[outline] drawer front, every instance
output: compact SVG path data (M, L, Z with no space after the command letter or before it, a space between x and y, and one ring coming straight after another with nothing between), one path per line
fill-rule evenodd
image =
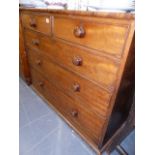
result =
M114 86L116 77L116 75L118 68L118 64L115 62L106 58L92 54L89 52L66 44L62 42L53 40L48 37L34 33L31 31L26 31L26 39L27 45L31 48L39 49L40 50L48 55L54 61L63 65L74 72L83 76L87 78L108 89L110 89Z
M24 26L24 27L29 28L33 30L35 30L48 35L51 35L51 17L46 15L41 15L27 14L23 13L22 16L22 22Z
M105 23L101 23L93 22L93 18L91 21L88 21L76 19L67 18L55 17L54 20L54 33L56 37L61 38L65 40L67 40L71 42L77 43L84 46L104 52L114 55L121 55L123 50L123 47L125 40L127 32L127 26L121 26L114 24Z
M80 102L83 105L91 110L96 114L101 116L102 117L106 117L107 115L107 110L109 106L109 102L112 95L108 93L101 88L97 86L91 82L82 78L81 77L74 74L53 63L47 58L43 57L43 55L39 54L37 53L39 52L29 50L28 54L30 63L31 66L40 72L52 83L57 87L61 89L68 95L76 101Z
M101 133L102 126L104 125L105 120L98 117L92 113L88 110L84 108L78 103L73 100L69 97L67 96L61 91L56 87L50 83L40 74L36 71L32 69L31 68L32 82L33 84L36 89L48 100L49 100L52 105L73 125L80 131L85 135L89 137L95 144L98 144L100 135Z

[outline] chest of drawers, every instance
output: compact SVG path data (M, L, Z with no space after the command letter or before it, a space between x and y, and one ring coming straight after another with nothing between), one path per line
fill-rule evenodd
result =
M130 14L99 13L72 11L37 9L27 9L21 8L20 11L25 48L29 65L30 75L33 88L48 102L69 125L77 131L81 137L93 147L96 151L100 152L105 146L108 141L117 130L119 126L123 123L128 114L131 105L128 101L131 96L132 90L134 86L134 15ZM118 120L115 116L116 112L120 116Z

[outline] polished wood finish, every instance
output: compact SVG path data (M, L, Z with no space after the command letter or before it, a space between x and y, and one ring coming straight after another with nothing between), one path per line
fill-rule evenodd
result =
M66 15L73 16L88 17L96 17L112 19L121 19L130 20L134 20L135 16L134 14L128 13L123 13L113 12L115 13L109 12L111 13L107 12L100 12L88 11L72 10L57 10L42 8L44 9L40 8L27 8L23 7L25 8L20 7L20 10L24 12L28 12L31 13L29 12L38 13L49 13L59 15Z
M22 22L23 22L23 26L34 30L37 31L44 33L48 35L52 34L51 33L51 17L49 16L44 16L25 14L21 14Z
M101 124L106 121L105 120L93 114L92 112L85 108L79 103L73 100L73 99L66 95L60 90L56 87L50 83L40 74L36 71L33 69L31 69L32 81L35 88L44 95L45 95L46 98L50 100L52 104L54 104L55 107L60 110L61 113L76 126L81 128L82 132L88 136L91 137L92 141L97 145L99 141L99 135L101 131ZM40 87L40 83L43 83L43 87L42 84Z
M72 46L60 41L54 40L48 37L40 35L31 31L26 30L25 34L26 42L27 46L33 49L36 49L41 51L49 56L52 60L57 62L57 63L61 64L67 68L80 75L92 80L97 83L101 86L102 85L111 92L113 90L113 86L116 78L117 69L118 71L119 62L110 60L110 59L93 54L84 50L79 50L79 48ZM32 42L32 41L38 39L40 43L39 42L39 46L35 46Z
M109 142L117 132L117 131L128 117L131 104L128 102L131 96L134 86L134 15L123 13L99 13L91 12L69 11L41 9L25 9L21 8L21 14L23 23L22 26L24 29L25 44L27 51L33 86L37 92L42 95L55 110L64 118L66 122L78 132L80 136L88 142L96 151L99 155L103 150L108 152L111 151ZM116 113L118 113L121 117L117 121Z
M75 37L82 38L85 36L86 32L82 25L75 27L73 31L73 32L75 36Z
M86 108L88 107L97 114L103 117L106 117L106 112L109 106L109 102L111 95L94 84L84 79L77 75L72 73L65 70L61 67L56 64L51 62L51 60L46 57L42 54L38 52L30 50L28 52L30 66L31 66L41 73L52 83L56 86L61 89L68 95L76 101L80 101L85 107ZM80 87L79 91L75 91L74 87L72 86L78 83L80 86ZM41 65L38 65L38 61L41 62Z
M22 25L21 16L19 19L19 73L20 75L29 86L31 84L31 80L29 68L28 64L27 55L24 43L23 29Z
M116 55L121 55L123 51L123 47L128 30L127 32L127 26L122 26L111 23L98 23L92 20L91 21L87 21L87 19L83 20L82 18L81 20L74 18L69 18L55 17L54 20L54 35L59 38L76 43L93 49L99 50L100 52L104 52Z

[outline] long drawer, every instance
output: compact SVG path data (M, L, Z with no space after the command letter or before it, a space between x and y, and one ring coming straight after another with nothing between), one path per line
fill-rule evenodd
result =
M54 35L59 38L84 46L101 51L102 52L106 52L106 53L119 56L122 55L123 49L123 47L128 30L127 26L122 26L119 21L116 25L116 23L99 23L95 21L94 22L92 17L92 19L88 21L83 19L79 19L66 17L54 17Z
M25 13L21 15L22 19L22 22L24 26L25 27L36 31L41 32L47 35L51 35L51 16L47 15L41 15L43 14L38 15L31 13L33 14L25 14Z
M118 68L118 64L115 62L106 58L96 55L84 50L68 45L62 42L53 40L50 38L27 30L25 33L25 37L27 45L31 48L41 50L42 52L47 54L53 60L60 64L64 65L66 67L74 72L75 72L93 81L94 81L100 85L106 87L107 89L111 89L114 85Z
M91 82L80 77L66 70L54 63L49 59L42 54L36 51L29 50L28 52L29 60L30 65L34 68L40 72L51 82L57 87L61 89L68 95L76 102L79 102L87 108L88 108L98 115L105 117L107 116L107 110L109 106L109 102L111 97L111 94L110 94Z
M85 108L83 108L80 104L76 102L66 95L56 87L50 83L38 72L31 68L31 73L33 86L48 100L49 100L52 105L72 124L76 128L81 132L88 137L97 145L99 141L99 138L101 133L102 127L104 124L105 120L100 118L95 115L90 111Z

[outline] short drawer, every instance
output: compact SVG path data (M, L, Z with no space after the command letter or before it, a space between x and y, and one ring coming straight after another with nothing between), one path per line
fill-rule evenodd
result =
M29 60L30 65L45 76L51 83L63 91L68 95L75 101L77 101L87 108L88 106L90 110L96 114L101 116L102 118L107 117L107 111L108 109L111 96L108 92L89 81L66 70L52 62L47 57L45 58L44 56L37 52L29 50L28 52Z
M25 36L27 45L31 48L40 50L42 53L48 55L52 60L57 62L58 63L63 65L67 68L97 83L102 86L106 87L107 89L111 89L114 85L118 68L119 64L107 58L96 55L89 52L64 43L63 42L54 40L49 37L44 36L38 34L31 31L25 31Z
M24 26L24 27L29 28L33 30L38 31L45 34L50 35L51 35L51 17L46 15L42 15L32 14L34 13L30 14L23 13L21 16L22 18L22 22Z
M32 82L34 86L46 99L50 101L50 102L66 119L76 128L83 134L89 137L96 145L99 143L99 139L102 129L103 125L104 127L105 120L98 117L89 111L89 109L84 108L77 102L73 100L69 97L65 95L65 94L56 87L47 81L43 76L33 69L31 69L32 81Z
M125 40L127 32L127 26L122 26L118 24L108 23L98 23L92 20L90 21L69 18L55 17L54 20L54 35L59 38L75 43L94 49L114 55L122 55L123 47Z

